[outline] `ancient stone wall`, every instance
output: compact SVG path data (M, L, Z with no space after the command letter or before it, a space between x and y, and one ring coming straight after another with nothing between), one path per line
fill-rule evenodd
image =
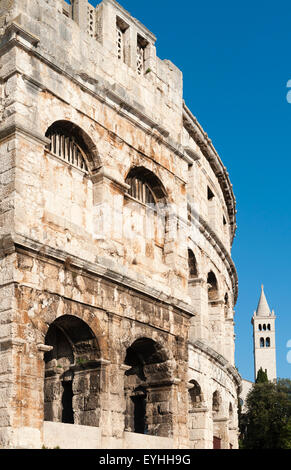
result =
M49 421L100 428L101 442L121 447L131 432L171 439L175 447L211 447L215 435L224 447L237 446L236 420L230 428L226 410L231 402L234 417L237 405L235 395L240 380L234 373L234 335L233 310L237 296L237 276L230 252L235 230L235 201L227 172L208 137L183 102L182 73L168 60L161 61L156 55L154 35L113 0L104 0L95 9L85 0L76 0L69 5L61 0L13 0L0 2L1 111L0 134L0 263L1 355L0 443L1 447L40 447L44 441L43 421ZM196 396L190 381L196 379L204 395L203 408L194 406L188 396ZM214 417L211 402L217 380L221 402L220 413Z

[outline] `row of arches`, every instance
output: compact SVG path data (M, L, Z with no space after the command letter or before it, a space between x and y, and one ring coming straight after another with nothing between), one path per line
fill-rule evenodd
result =
M50 326L46 335L45 343L52 349L44 354L45 367L44 390L44 420L58 422L99 427L101 409L102 375L102 361L101 354L97 339L91 329L82 319L69 315L65 315L55 320ZM164 428L171 420L172 412L163 412L171 402L171 382L174 365L170 355L163 346L152 339L143 337L135 340L133 344L127 348L123 366L124 374L125 430L138 433L154 435L166 435Z
M189 385L188 395L189 403L189 411L206 405L205 399L200 386L196 380L190 380ZM212 411L216 417L222 412L222 400L221 395L217 389L212 395ZM233 405L230 401L228 409L228 417L231 421L233 417Z
M46 147L49 152L73 166L87 173L92 169L93 161L96 156L96 149L93 144L79 127L67 121L57 121L49 127L46 133L49 142ZM136 201L146 206L156 213L165 208L167 201L167 193L160 179L153 173L149 170L143 167L134 167L129 172L124 182L129 186L128 195ZM219 292L217 279L213 271L210 271L207 276L208 296L210 301L216 301L219 297ZM192 250L188 248L189 281L197 279L199 275L197 261L195 256ZM225 304L228 308L228 294L225 294ZM154 218L153 224L160 224ZM156 232L155 227L153 227L152 235Z
M46 334L45 343L51 349L44 354L45 369L44 386L44 420L65 423L99 427L102 404L103 377L101 352L96 337L89 326L83 320L71 315L65 315L55 320L50 326ZM163 345L150 338L142 337L134 341L127 349L122 367L124 390L124 430L131 432L156 436L169 436L173 417L172 398L172 380L175 367L174 361ZM190 380L188 390L189 412L207 405L200 386L196 380ZM212 396L212 406L213 418L218 417L222 411L222 401L220 393L216 390ZM228 419L233 418L233 406L230 402Z
M214 302L219 300L220 295L217 278L213 271L209 271L207 275L207 279L208 299L209 302ZM188 271L189 283L191 284L193 280L197 279L199 277L198 270L197 261L193 251L190 249L188 249ZM227 292L226 292L223 299L224 300L225 312L226 313L228 312L229 304L229 296Z

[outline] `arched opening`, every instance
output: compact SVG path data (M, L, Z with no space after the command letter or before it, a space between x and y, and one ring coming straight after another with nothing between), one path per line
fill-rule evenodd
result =
M189 276L189 280L194 279L198 277L198 272L196 258L192 250L188 249L188 260Z
M125 424L126 431L152 435L170 437L172 430L171 395L171 386L168 381L171 377L171 372L167 353L161 345L148 338L141 338L137 340L128 348L126 353L125 364L129 367L125 374L125 397L126 401Z
M208 298L209 302L214 301L218 299L218 285L217 280L215 274L211 271L210 271L207 278L208 292Z
M133 167L130 171L126 179L126 182L130 187L128 191L129 195L134 198L138 201L146 205L153 207L159 203L166 203L166 192L161 182L157 176L149 170L143 167Z
M189 383L190 389L189 387L188 394L189 406L189 410L192 410L196 408L199 408L202 404L203 399L200 385L194 380L191 380Z
M263 325L259 324L259 331L262 331L262 326Z
M266 339L266 347L268 347L269 348L271 344L270 343L270 339L268 336Z
M271 329L271 325L269 323L267 326L268 331L272 330Z
M265 342L264 338L260 338L260 347L263 348L265 347Z
M128 192L125 198L125 215L129 229L129 239L133 238L138 239L140 244L139 251L142 254L148 259L163 259L163 249L165 241L167 210L167 204L166 192L160 180L155 174L143 167L133 167L126 178L126 182L129 186Z
M61 120L52 124L47 130L45 136L51 141L46 145L46 150L55 156L68 164L81 170L85 173L94 168L94 160L98 159L96 148L93 142L85 132L78 126L69 121Z
M94 334L87 324L78 318L70 315L61 316L51 324L46 335L45 344L52 347L51 351L45 353L44 357L45 365L44 404L44 420L92 426L99 426L100 405L99 401L100 381L100 352L97 340Z
M263 330L266 331L266 324L263 324Z

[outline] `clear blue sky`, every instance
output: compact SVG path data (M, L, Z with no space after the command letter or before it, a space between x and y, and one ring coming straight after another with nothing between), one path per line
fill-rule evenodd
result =
M291 294L290 223L291 163L291 105L287 101L287 82L291 77L291 1L246 0L238 3L232 0L208 1L187 0L179 2L170 0L121 0L122 6L149 28L157 37L157 53L160 58L172 60L184 73L184 96L186 103L210 137L229 172L237 200L238 218L238 229L233 248L233 257L237 267L239 279L239 298L236 307L236 363L240 373L246 379L253 380L253 366L251 316L256 308L262 282L270 306L276 313L277 366L278 376L291 378L291 364L287 363L287 342L291 337L290 304ZM92 1L93 6L100 2Z

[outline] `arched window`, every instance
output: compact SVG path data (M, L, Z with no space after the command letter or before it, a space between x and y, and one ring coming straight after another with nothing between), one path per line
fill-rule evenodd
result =
M263 325L259 324L259 331L262 331L262 326Z
M264 338L260 338L260 346L261 348L265 347L265 342Z
M124 363L128 366L128 370L125 372L124 387L126 406L125 415L125 429L130 432L160 436L167 436L170 417L173 411L169 408L167 412L164 408L165 403L170 403L172 391L169 384L172 372L169 366L169 357L163 346L149 338L139 338L127 349Z
M151 207L155 206L158 203L162 202L166 203L166 193L160 181L152 172L148 170L143 167L134 167L129 173L126 179L126 182L130 187L128 191L129 195L131 196L140 202Z
M69 424L74 424L94 426L99 426L100 406L100 351L97 339L88 325L78 318L70 315L64 315L55 320L50 326L46 335L45 344L52 347L51 351L45 353L44 357L45 367L44 396L44 417L45 421L61 422ZM91 404L88 409L86 402Z
M263 330L266 331L266 324L263 325Z
M188 394L189 402L189 410L201 406L202 401L203 399L200 385L194 380L191 380L188 385L192 387L188 390L189 396Z
M218 391L216 391L213 393L212 400L212 411L216 413L216 414L219 413L220 409L220 405L221 401L220 396Z
M189 277L190 279L197 278L198 274L197 268L197 264L195 256L192 250L188 249L188 259L189 273Z
M209 273L207 278L208 292L208 299L209 301L213 301L218 299L218 287L217 280L215 275L212 271L210 272Z
M266 338L266 347L270 347L270 338L268 338L270 337Z
M50 139L50 143L46 145L46 150L53 154L55 156L61 159L72 166L77 168L85 172L88 172L87 158L88 149L80 128L69 122L65 121L58 121L49 128L46 133L46 137Z
M267 326L268 331L272 330L271 329L271 325L269 323Z

